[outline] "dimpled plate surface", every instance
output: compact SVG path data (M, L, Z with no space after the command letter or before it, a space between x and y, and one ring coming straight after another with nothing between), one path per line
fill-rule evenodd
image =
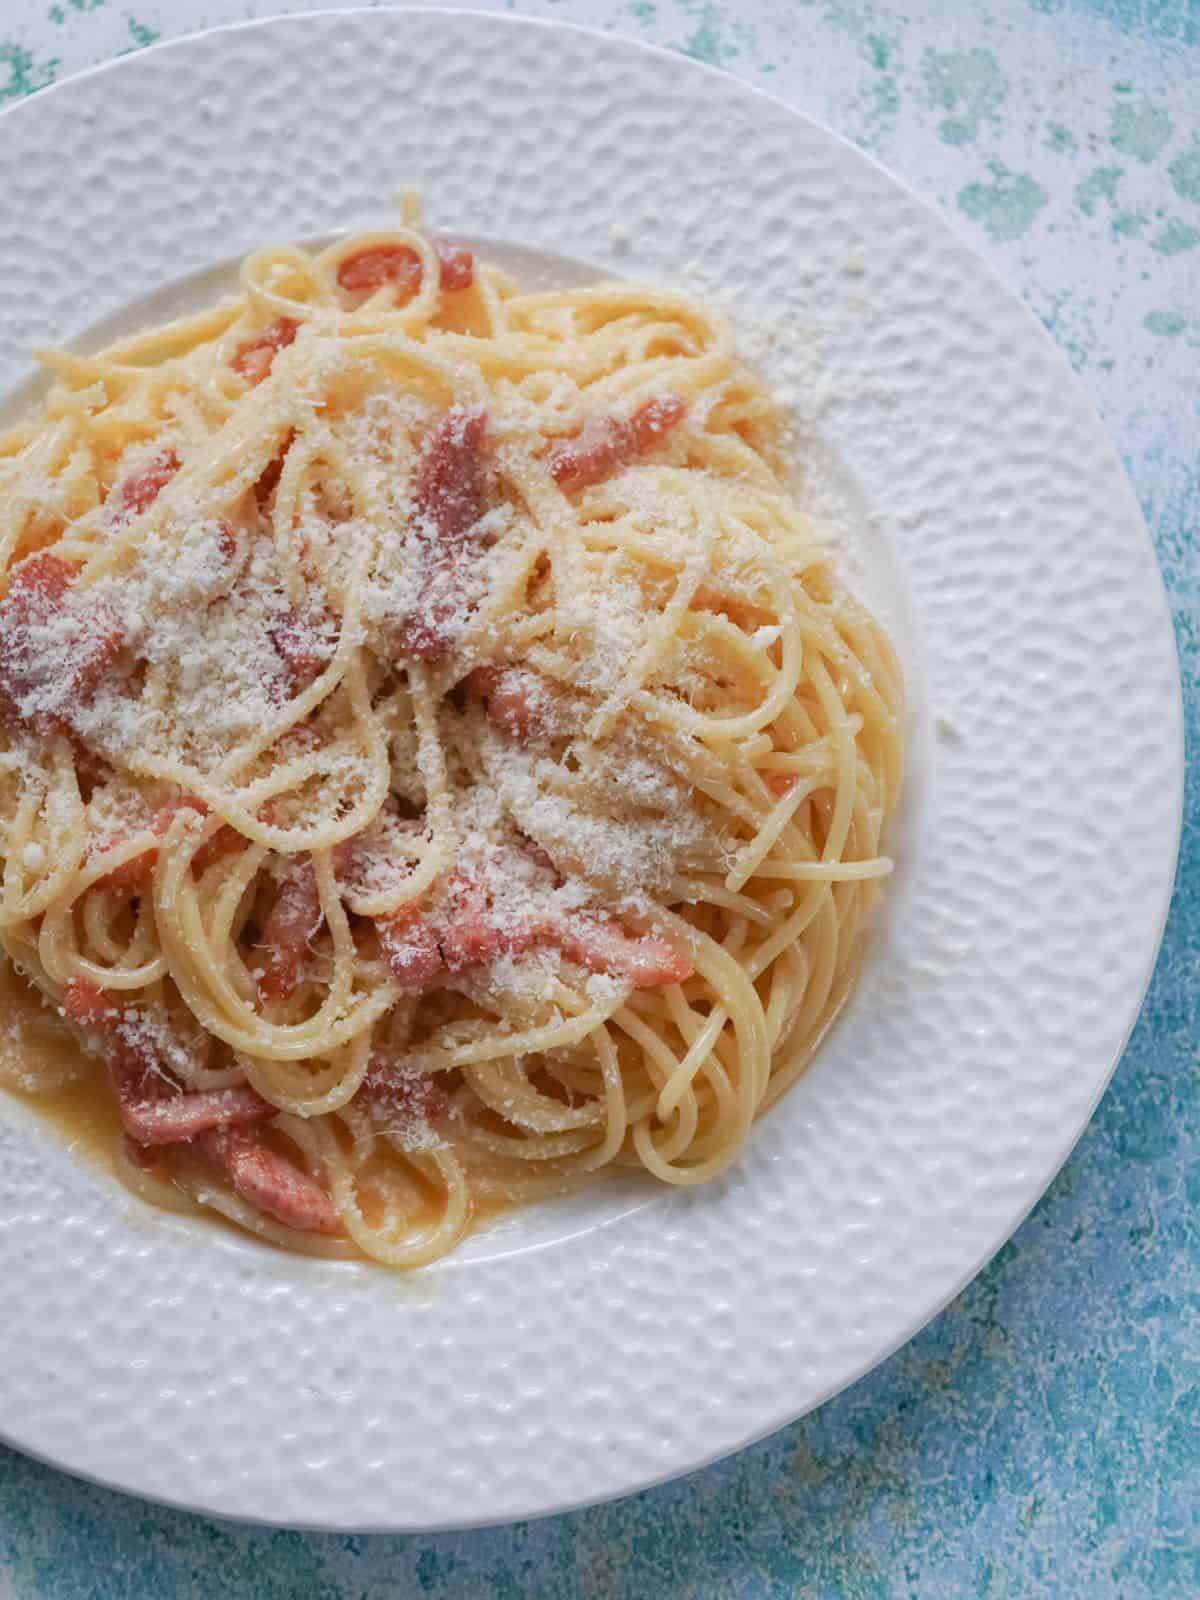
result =
M332 1528L407 1529L511 1519L617 1494L704 1463L817 1404L906 1339L976 1271L1032 1205L1080 1132L1124 1043L1151 969L1171 883L1180 813L1181 731L1174 649L1152 550L1114 452L1065 365L1027 312L939 219L871 161L797 113L697 64L568 27L459 13L371 12L280 19L168 45L55 88L6 113L0 150L0 394L27 380L31 345L67 338L152 292L269 240L305 238L379 219L401 182L418 184L438 228L706 292L731 308L795 413L798 455L813 462L814 506L854 539L858 578L897 632L912 690L911 784L892 845L901 864L859 993L807 1076L761 1125L732 1172L702 1193L623 1191L518 1219L432 1270L402 1281L377 1269L296 1261L207 1227L154 1217L51 1139L12 1101L0 1108L0 1428L10 1441L76 1472L212 1513Z

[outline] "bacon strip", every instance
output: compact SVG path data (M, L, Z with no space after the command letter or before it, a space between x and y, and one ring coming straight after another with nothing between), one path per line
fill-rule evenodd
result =
M114 1007L98 984L86 977L77 977L70 980L64 988L62 1009L65 1016L71 1021L82 1027L100 1028L106 1025L114 1011Z
M414 473L412 497L416 517L432 528L439 542L458 545L486 510L484 451L488 419L484 409L455 407L446 414L426 439Z
M628 417L590 418L576 434L552 442L547 457L552 474L559 486L570 491L603 481L621 467L645 455L658 446L686 415L686 403L679 397L669 394L647 400Z
M249 1085L238 1085L222 1089L179 1094L132 1104L123 1108L123 1121L129 1136L142 1146L155 1147L188 1141L213 1129L241 1127L258 1124L274 1115L274 1108Z
M28 558L11 572L5 597L0 603L0 703L7 721L24 722L17 702L37 690L38 685L31 656L31 631L49 619L60 604L74 576L73 568L55 556L42 552ZM58 726L47 728L47 732L59 731Z
M427 566L423 610L408 614L400 623L397 636L398 654L427 662L434 662L445 658L452 650L457 632L457 620L464 607L465 588L456 578L452 565L443 561L431 562Z
M375 1057L355 1096L355 1103L364 1105L385 1116L389 1122L433 1122L445 1113L449 1106L449 1095L435 1076L401 1072L380 1057Z
M146 510L179 470L179 461L172 450L166 449L152 456L112 491L108 502L120 522Z
M462 872L456 874L452 889L452 901L442 917L439 941L442 958L447 970L454 972L490 962L504 954L522 954L537 941L537 925L529 919L502 918L493 910L484 884L474 875Z
M454 292L466 290L473 286L475 279L474 257L471 251L466 247L442 238L436 238L432 241L439 260L439 282L441 290Z
M156 1052L132 1030L124 1029L125 1012L92 978L80 976L70 980L64 988L62 1006L63 1014L79 1027L93 1030L103 1035L109 1044L109 1064L116 1090L123 1106L136 1100L154 1100L169 1092L169 1084L164 1081Z
M199 1141L202 1149L227 1173L236 1192L257 1209L273 1217L285 1226L301 1231L331 1234L340 1231L340 1218L330 1198L316 1180L287 1158L262 1144L256 1132L242 1128L227 1128L202 1134Z
M186 1141L210 1129L260 1122L274 1114L274 1108L247 1085L215 1091L179 1092L165 1071L152 1039L139 1026L136 1010L124 1008L89 977L72 978L63 991L63 1014L78 1026L101 1034L106 1041L109 1065L127 1137L141 1148L134 1159L144 1160L146 1149Z
M290 317L281 316L239 344L230 362L231 368L252 385L256 385L269 375L275 355L279 350L292 344L299 329L299 323Z
M531 923L503 922L492 910L484 887L472 874L457 873L451 883L448 903L435 914L415 906L377 922L381 945L392 972L408 993L421 994L436 986L444 972L456 972L494 960L502 954L521 954L536 941L536 927Z
M412 247L397 243L365 247L344 258L338 266L337 281L342 288L351 292L373 291L389 283L407 291L409 299L420 290L422 270L420 257ZM431 241L439 261L439 287L444 291L460 291L471 287L474 282L474 259L471 251L450 241L436 238Z
M237 848L242 837L236 829L228 824L222 824L205 842L196 849L192 856L191 867L193 873L199 875L222 856Z
M7 591L0 605L0 711L8 720L20 722L46 737L71 731L71 700L88 698L118 654L123 644L123 629L106 607L96 605L79 610L76 623L66 626L58 659L54 646L44 643L44 633L52 631L76 574L74 568L49 552L39 552L22 562L10 572ZM33 706L27 715L21 708Z
M115 893L134 895L145 889L152 875L158 852L156 847L152 847L116 867L95 881L94 887Z
M328 662L328 653L321 639L307 620L297 611L289 608L282 616L268 626L268 633L274 648L283 664L289 696L293 698L304 690L320 673Z
M256 499L260 507L264 507L275 489L281 475L286 455L294 439L294 430L289 429L281 444L279 452L265 466L254 488Z
M425 914L416 908L401 911L375 921L384 957L393 975L406 993L420 994L430 988L444 967L436 930Z
M157 847L152 847L98 879L94 886L118 892L137 894L143 892L153 873L158 853ZM191 871L197 875L202 874L210 865L238 846L241 836L230 824L224 824L193 852ZM197 797L186 796L165 803L155 815L150 827L161 838L180 809L192 809L202 816L207 815L208 807Z
M114 868L95 882L94 887L122 893L135 894L144 889L153 873L158 853L157 845L152 847ZM184 796L169 800L159 807L149 825L159 839L165 835L176 815L182 810L193 810L202 816L207 814L207 805L196 797ZM113 839L112 845L119 843L120 839Z
M546 942L589 971L629 979L637 989L684 982L693 972L691 962L663 939L651 934L629 935L614 922L578 913L546 928Z
M111 1070L118 1097L130 1160L141 1167L151 1165L157 1148L192 1141L228 1173L234 1189L251 1204L290 1227L306 1231L337 1232L341 1224L331 1200L316 1181L283 1156L261 1144L261 1126L276 1110L248 1085L194 1093L173 1093L150 1042L140 1039L136 1026L130 1027L124 1012L90 979L82 977L69 981L63 996L63 1013L79 1026L101 1032L108 1043Z
M402 652L426 661L438 660L450 652L461 616L467 602L466 566L477 552L477 544L469 535L486 510L486 468L487 414L482 408L452 408L426 438L414 472L412 492L414 518L430 547L424 562L424 592L421 610L410 614L400 625L399 645Z
M261 942L262 972L258 979L258 989L261 996L270 1000L288 998L296 989L309 943L321 926L322 913L319 889L310 856L298 859L292 871L279 887L272 907L264 923Z
M422 994L439 985L445 975L488 963L503 955L519 956L536 947L552 948L589 971L626 979L639 989L686 981L694 969L687 957L655 934L627 934L615 920L587 911L517 918L495 911L481 882L460 872L452 882L446 904L435 911L413 907L399 915L377 921L381 945L393 974L408 993Z
M96 606L91 608L88 620L87 635L71 664L70 686L74 697L83 700L88 699L123 648L124 640L123 628L115 616L105 607Z
M517 668L502 668L482 666L472 670L464 680L466 686L485 700L488 718L501 733L523 743L546 732L544 716L545 700L541 680L531 673Z
M27 558L12 570L4 605L20 598L27 606L37 604L49 607L61 602L75 577L75 569L52 553L41 551Z

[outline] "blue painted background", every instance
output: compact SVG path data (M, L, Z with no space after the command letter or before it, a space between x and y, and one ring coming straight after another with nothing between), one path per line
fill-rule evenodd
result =
M759 1446L679 1483L603 1508L477 1534L387 1539L298 1535L223 1526L91 1488L0 1449L0 1600L215 1600L227 1596L345 1599L580 1596L583 1600L795 1596L842 1600L977 1596L1168 1600L1200 1596L1200 1100L1196 1021L1200 920L1195 759L1189 774L1179 887L1146 1009L1095 1121L1039 1208L980 1278L911 1345L841 1398ZM1189 0L672 0L509 0L508 9L573 18L667 45L772 89L869 148L936 202L1029 300L1064 349L1117 438L1156 539L1169 587L1183 665L1189 746L1196 752L1200 623L1200 3ZM0 104L112 55L209 24L304 7L284 0L4 0L0 13Z

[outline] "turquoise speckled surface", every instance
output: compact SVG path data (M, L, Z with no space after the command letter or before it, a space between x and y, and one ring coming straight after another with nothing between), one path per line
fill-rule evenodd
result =
M224 1526L94 1489L0 1449L0 1600L213 1600L225 1596L374 1600L378 1597L771 1597L884 1600L902 1596L1191 1598L1200 1594L1200 1061L1196 1025L1200 868L1194 761L1189 774L1179 886L1146 1009L1095 1120L1043 1202L980 1278L908 1347L842 1397L760 1445L680 1482L603 1508L480 1533L394 1539L301 1535ZM1182 659L1189 749L1195 752L1200 666L1200 8L1194 0L976 0L509 0L508 9L581 21L672 47L765 86L861 143L935 201L1036 309L1082 378L1117 440L1153 531L1166 576ZM217 22L304 8L275 0L6 0L0 17L0 104L118 53Z

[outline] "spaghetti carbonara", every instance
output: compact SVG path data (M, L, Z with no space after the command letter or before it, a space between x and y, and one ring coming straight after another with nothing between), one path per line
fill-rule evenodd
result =
M879 840L901 780L901 682L887 637L843 588L787 485L780 412L736 352L729 323L682 294L624 283L536 294L413 223L319 249L266 248L244 261L237 298L91 355L42 352L53 381L39 413L0 440L0 851L0 944L49 1027L74 1047L38 1054L32 1029L6 1040L5 1081L35 1092L76 1074L119 1108L118 1171L159 1206L212 1209L278 1243L413 1267L447 1253L479 1214L630 1166L671 1184L700 1184L731 1162L755 1117L794 1080L849 992L876 882L890 870Z

